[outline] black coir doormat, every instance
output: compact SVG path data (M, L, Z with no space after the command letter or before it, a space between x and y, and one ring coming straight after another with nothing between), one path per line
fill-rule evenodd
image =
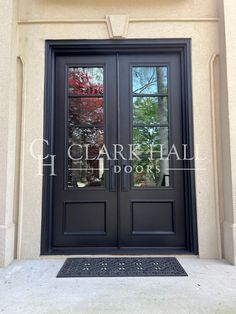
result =
M187 274L183 268L175 257L147 257L139 258L133 257L117 258L68 258L60 270L57 276L61 278L66 277L119 277L142 276L187 276Z

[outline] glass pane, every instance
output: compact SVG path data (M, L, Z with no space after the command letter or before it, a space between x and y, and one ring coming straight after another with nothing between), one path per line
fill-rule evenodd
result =
M158 93L161 94L167 94L168 92L168 82L167 67L157 67L157 79Z
M69 143L68 166L69 173L68 178L68 187L77 187L100 186L104 186L104 162L103 158L99 158L99 154L103 152L101 152L104 141L104 130L101 128L81 128L70 126L69 129Z
M95 186L103 186L104 184L104 162L103 158L98 160L94 160L88 161L83 160L81 161L73 162L72 168L69 168L68 177L68 187L71 188L79 188Z
M140 159L133 159L133 183L135 187L169 187L169 160L167 159L168 153L168 127L133 127L133 143L139 147L136 151Z
M138 94L166 94L167 92L167 67L151 67L145 66L147 67L133 67L133 75L132 73L133 81L133 93Z
M86 128L70 127L69 132L70 139L69 137L69 143L84 144L88 144L91 146L99 146L99 147L103 145L103 138L104 132L103 128L99 128L95 127L91 128Z
M68 73L68 84L69 96L74 96L69 98L68 103L68 179L68 187L80 188L91 186L104 186L104 159L98 157L104 143L104 131L103 127L104 123L104 107L103 90L104 72L103 67L70 67Z
M69 94L74 96L79 95L102 95L103 93L103 68L101 67L70 67L69 70L68 76Z
M155 124L164 124L168 123L168 98L166 97L133 97L133 121L134 125L141 124L146 124L150 125Z
M152 151L156 150L155 151L161 148L162 146L163 154L166 154L168 150L168 127L134 127L133 130L133 144L138 145L141 154L145 153L145 152L149 154L151 150L151 147L153 147Z
M69 101L69 118L71 125L84 125L89 126L91 125L102 126L104 121L104 114L103 109L104 103L103 98L70 98Z
M141 156L141 160L137 160L137 159L133 161L133 173L134 187L142 187L146 188L151 187L166 187L170 186L169 179L169 161L165 159L165 160L156 159L154 160L149 160L149 156Z

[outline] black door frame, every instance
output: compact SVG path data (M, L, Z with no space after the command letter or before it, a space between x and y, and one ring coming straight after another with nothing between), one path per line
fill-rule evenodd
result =
M54 86L55 56L62 54L78 55L81 53L91 52L100 54L117 53L133 53L137 52L166 53L178 53L181 61L181 68L182 88L181 92L183 121L182 130L184 143L188 144L190 156L194 156L193 125L193 120L191 78L191 39L184 39L138 40L46 40L45 45L46 50L45 57L45 90L44 113L44 139L48 140L48 145L44 145L44 157L48 154L53 155L54 147L54 133L53 129L54 121ZM43 172L42 217L41 240L41 255L60 254L77 254L117 253L134 254L186 253L198 254L197 217L196 209L195 178L194 171L184 171L185 198L186 218L186 229L187 251L180 252L176 250L161 251L154 248L129 248L120 250L107 248L94 250L87 248L81 248L80 251L71 249L66 250L54 249L52 246L52 192L53 178L49 172L49 167L44 167ZM194 168L194 160L184 160L184 168Z

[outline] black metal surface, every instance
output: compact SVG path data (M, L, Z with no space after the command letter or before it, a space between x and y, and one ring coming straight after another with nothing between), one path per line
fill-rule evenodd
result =
M136 276L134 277L145 276L188 276L183 268L175 257L157 257L139 258L127 257L125 258L68 258L60 270L57 276L61 278L72 277L129 277Z
M178 53L181 65L181 86L183 123L182 128L183 143L189 144L190 150L189 156L193 156L193 134L191 84L191 40L187 39L168 39L158 40L154 40L91 40L76 41L66 40L46 41L46 53L45 57L46 63L44 122L44 138L49 140L49 145L45 145L44 150L44 155L50 154L53 155L55 146L54 139L55 132L54 127L57 109L55 98L55 81L57 76L55 71L57 58L61 56L69 56L80 57L95 55L106 56L110 54L132 54L136 53L169 55ZM91 247L90 245L86 246L70 245L54 245L53 240L53 232L55 224L53 218L54 206L53 197L55 182L55 177L50 176L50 167L44 167L43 190L42 227L41 254L45 255L52 254L94 254L115 253L121 254L119 247L109 245L105 247L103 242L101 246ZM141 249L141 254L164 254L171 253L175 254L177 249L184 252L182 253L192 252L197 255L198 251L195 197L195 191L194 172L190 171L184 171L184 203L186 210L186 214L185 218L186 222L186 242L184 248L179 246L173 247L145 246L145 243L137 243ZM140 254L140 249L136 244L132 247L125 247L125 251L131 254ZM194 161L190 159L185 162L184 168L194 168ZM117 188L116 184L114 189L113 180L109 186L109 192L114 192ZM117 62L117 72L119 70L119 66ZM108 178L107 183L113 178ZM113 119L113 126L116 119ZM118 243L124 246L125 243Z

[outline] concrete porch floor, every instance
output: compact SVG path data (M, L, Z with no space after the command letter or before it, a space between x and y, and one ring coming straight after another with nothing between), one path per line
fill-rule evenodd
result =
M32 260L14 261L9 267L0 269L0 313L16 314L20 313L29 314L44 313L57 314L61 313L65 314L76 313L86 314L94 313L98 314L109 313L131 314L174 313L236 313L236 268L224 261L212 260L201 260L197 258L185 257L177 258L190 276L184 277L108 278L56 278L57 273L64 262L63 258Z

